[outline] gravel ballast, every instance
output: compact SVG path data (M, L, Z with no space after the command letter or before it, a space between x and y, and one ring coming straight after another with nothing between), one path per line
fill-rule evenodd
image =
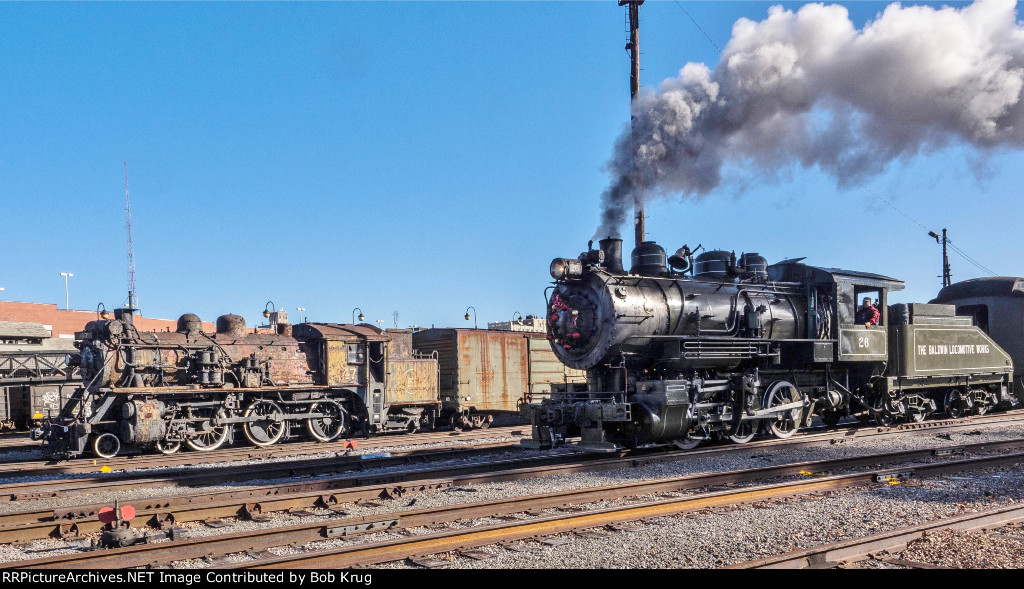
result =
M1009 469L983 476L976 474L922 481L920 485L886 485L835 493L824 497L676 517L657 518L640 530L617 532L606 538L567 537L569 544L520 553L493 547L483 549L496 557L481 561L447 555L454 567L711 567L758 558L802 547L849 538L942 517L1024 499L1019 490L1024 479L1020 473ZM389 502L380 507L346 506L348 516L366 515L493 499L519 497L538 493L700 473L940 446L950 446L1024 438L1024 425L962 433L913 435L896 438L853 438L842 443L817 445L798 449L753 449L725 455L699 455L669 463L655 463L621 470L537 478L424 493ZM196 523L187 527L186 538L293 524L309 520L276 513L269 522L237 522L229 528L211 529ZM53 555L69 548L66 542L45 539L22 547L0 546L0 561ZM168 494L165 489L144 490L145 498ZM355 540L317 542L318 547L338 546ZM315 510L315 518L338 517L330 510ZM376 534L355 539L359 542L396 535ZM273 550L281 554L296 548ZM71 503L84 503L79 495ZM206 566L200 561L189 566ZM397 562L387 566L408 566Z

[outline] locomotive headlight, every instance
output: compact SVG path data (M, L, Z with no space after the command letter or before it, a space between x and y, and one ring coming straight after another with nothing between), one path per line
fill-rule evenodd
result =
M583 263L579 260L575 259L555 258L550 265L550 274L556 280L561 280L581 277L583 272Z

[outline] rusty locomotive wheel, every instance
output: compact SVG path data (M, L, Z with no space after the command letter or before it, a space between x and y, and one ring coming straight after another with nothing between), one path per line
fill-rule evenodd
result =
M264 400L257 400L250 404L244 415L248 418L257 418L253 421L245 422L243 428L245 435L250 442L258 446L268 446L277 443L285 434L287 425L281 417L284 413L278 405L272 401Z
M350 421L347 413L340 404L332 400L322 400L314 403L310 408L310 412L322 414L324 416L312 418L307 421L307 430L312 438L322 442L329 442L348 432Z
M198 429L198 433L184 442L190 448L197 451L209 451L220 447L228 438L229 430L228 426L212 426L212 419L225 416L224 409L215 409L211 407L200 407L192 409L193 416L204 420Z
M176 440L172 441L168 440L160 440L155 443L155 447L157 451L163 454L173 454L179 451L181 447L181 442Z
M118 437L112 433L106 432L95 437L92 445L92 449L95 455L102 458L112 458L117 455L121 448L121 443Z

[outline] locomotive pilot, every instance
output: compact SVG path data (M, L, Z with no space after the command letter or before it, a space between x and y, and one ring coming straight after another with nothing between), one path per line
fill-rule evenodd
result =
M881 318L880 313L874 305L872 305L870 296L863 299L862 305L858 310L855 317L855 323L860 324L864 324L866 327L872 325L877 325Z

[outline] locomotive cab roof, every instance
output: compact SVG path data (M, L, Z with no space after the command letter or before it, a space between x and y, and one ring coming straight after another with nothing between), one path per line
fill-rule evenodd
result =
M768 273L771 280L777 282L792 282L822 284L844 282L854 283L859 286L874 287L891 291L903 290L906 286L903 281L890 277L878 274L834 268L816 267L788 260L768 266Z
M352 340L356 339L370 341L388 341L392 339L389 334L375 326L367 324L357 324L359 325L328 323L304 323L293 326L293 335L298 338L318 338L328 340Z

